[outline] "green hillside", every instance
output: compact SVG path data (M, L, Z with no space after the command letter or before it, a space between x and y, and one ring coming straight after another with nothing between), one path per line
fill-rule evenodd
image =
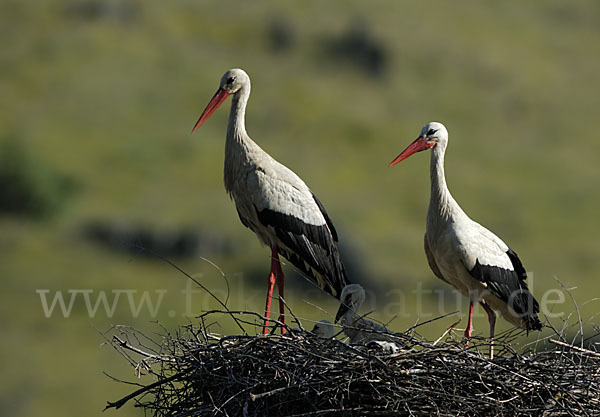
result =
M107 399L117 399L128 387L113 382L101 372L134 380L128 364L103 342L99 333L118 323L156 331L155 319L171 330L202 310L219 307L204 292L185 293L189 281L175 269L144 251L150 245L224 298L227 286L215 264L226 274L231 289L229 307L261 311L270 254L242 224L223 186L223 155L228 106L224 106L192 136L190 131L227 68L245 68L253 82L247 117L248 133L270 154L299 174L321 199L338 229L342 250L355 279L368 288L367 310L396 330L459 309L461 313L423 327L422 334L433 339L460 317L464 328L467 309L428 268L422 246L429 192L429 155L420 153L392 169L386 166L432 120L444 122L451 135L445 163L449 187L467 213L506 240L524 261L537 299L562 302L547 305L558 327L575 309L555 278L569 288L584 318L598 313L600 258L600 206L599 135L595 124L600 106L600 3L593 1L526 3L520 1L490 2L305 1L300 3L284 2L88 0L4 1L0 4L0 34L5 43L0 51L0 276L4 285L0 298L3 374L0 384L0 408L10 416L99 415ZM287 301L298 315L308 320L333 319L336 302L309 288L288 268ZM49 310L57 291L74 304L65 318L58 303L46 319L43 300ZM478 310L475 333L487 334L485 314ZM99 304L95 315L88 313L103 293L114 312ZM215 332L237 331L225 319ZM122 416L143 414L131 407L117 411ZM157 311L141 305L145 293Z

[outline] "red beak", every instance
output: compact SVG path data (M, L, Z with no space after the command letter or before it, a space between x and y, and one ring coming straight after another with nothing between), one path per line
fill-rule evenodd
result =
M390 167L398 163L407 158L415 153L429 149L434 146L434 143L428 142L421 136L420 136L415 140L401 153L389 164L389 168Z
M226 90L219 88L210 101L193 128L192 133L193 133L211 116L230 94Z

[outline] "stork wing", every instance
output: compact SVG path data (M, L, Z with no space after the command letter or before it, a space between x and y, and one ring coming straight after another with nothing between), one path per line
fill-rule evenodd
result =
M263 183L251 189L259 191L252 197L258 220L263 226L271 229L279 241L278 246L281 253L300 270L315 280L321 288L338 298L344 286L348 284L345 270L336 244L337 234L329 217L320 202L303 182L294 173L292 177L287 177L268 175L260 171L256 171L256 180Z
M338 243L338 236L336 231L331 220L322 204L315 194L311 192L312 196L324 218L331 232L334 241Z
M529 290L525 281L527 275L522 263L515 252L506 245L502 240L479 224L474 222L469 238L464 240L458 245L462 261L472 277L483 283L492 294L507 304L511 311L523 320L527 330L540 330L542 325L538 318L539 305Z

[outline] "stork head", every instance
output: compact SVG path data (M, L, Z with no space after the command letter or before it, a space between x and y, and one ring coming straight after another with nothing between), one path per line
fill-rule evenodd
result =
M326 320L321 320L315 324L311 332L320 337L329 339L334 336L334 329L333 324Z
M360 309L365 299L365 292L363 288L358 284L351 284L344 287L341 293L340 300L341 304L336 315L335 322L337 323L342 316L349 310L356 312Z
M246 72L241 69L230 69L225 73L221 79L219 88L210 101L193 128L192 133L196 131L216 110L227 98L230 95L235 94L245 88L250 88L250 79Z
M234 94L244 87L250 85L250 79L248 75L244 70L240 69L230 69L222 76L219 89L222 90L227 91L228 94Z
M402 152L389 164L390 167L402 161L415 153L434 148L440 144L446 146L448 138L448 133L444 125L438 122L431 122L424 126L418 138L416 139Z

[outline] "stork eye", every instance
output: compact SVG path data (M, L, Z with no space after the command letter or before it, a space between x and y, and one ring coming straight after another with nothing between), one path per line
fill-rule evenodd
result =
M229 85L233 83L236 79L236 77L234 76L232 76L228 78L226 82Z
M435 129L429 129L427 133L426 134L427 136L431 136L435 134L438 131Z

